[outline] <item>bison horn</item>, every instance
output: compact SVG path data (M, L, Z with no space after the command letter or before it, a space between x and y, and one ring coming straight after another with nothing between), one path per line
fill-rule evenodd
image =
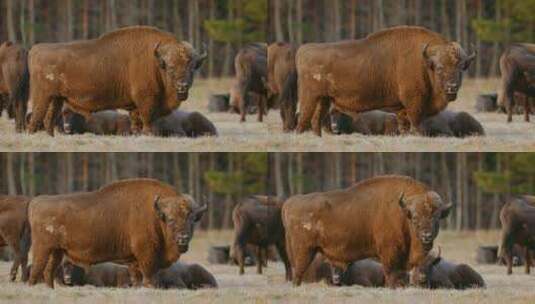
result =
M477 53L477 50L473 44L471 44L471 49L472 51L470 55L468 55L467 60L467 61L471 61L472 60L476 57Z
M426 43L423 48L422 50L422 54L425 59L428 59L429 58L427 54L427 50L429 46L429 43Z
M204 43L203 42L201 46L201 50L200 54L199 54L197 59L200 61L202 61L207 58L208 55L206 49L206 44Z

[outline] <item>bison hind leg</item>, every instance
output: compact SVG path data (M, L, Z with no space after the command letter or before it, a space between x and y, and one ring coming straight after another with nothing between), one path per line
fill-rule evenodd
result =
M311 248L302 247L294 251L294 256L293 261L295 264L293 270L294 270L293 275L293 285L298 287L301 283L305 272L308 268L312 261L315 255L315 251Z
M58 249L54 250L50 256L44 272L44 278L46 283L50 288L54 288L54 283L55 275L56 271L62 260L63 256L63 251L62 251Z

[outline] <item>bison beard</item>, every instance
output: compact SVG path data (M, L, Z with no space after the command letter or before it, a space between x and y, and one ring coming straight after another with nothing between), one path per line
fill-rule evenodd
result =
M169 266L188 250L188 245L193 235L194 223L200 220L207 206L199 207L190 196L177 193L171 186L152 179L132 179L113 183L93 192L86 192L63 195L39 196L33 199L30 203L28 214L31 229L33 262L33 267L29 281L30 285L36 284L43 275L48 286L54 288L53 274L64 255L75 264L87 266L103 262L114 262L138 268L143 277L143 286L154 287L154 275L158 270Z
M406 271L422 263L432 247L439 230L439 220L447 216L452 204L444 204L438 194L425 185L411 178L402 176L384 176L366 180L346 189L290 197L284 204L282 210L282 217L286 233L286 246L291 265L294 285L300 285L304 273L317 252L321 252L331 265L345 272L349 263L366 258L378 258L384 267L386 286L393 287L403 285Z
M410 125L411 131L416 133L422 119L437 113L445 108L449 102L453 101L462 83L462 72L467 69L475 57L475 53L468 56L458 43L448 41L438 34L420 27L400 26L370 34L366 39L331 43L317 43L305 44L298 49L296 56L296 65L298 77L297 94L301 111L297 128L298 133L305 132L310 124L317 135L321 137L321 123L328 112L331 105L340 112L349 114L378 109L396 111L403 131Z
M206 57L206 53L199 54L189 43L179 41L170 33L164 32L152 27L140 26L133 26L107 33L96 39L66 43L47 43L34 45L29 54L30 84L30 94L33 104L33 114L29 127L30 134L36 132L40 123L44 123L45 129L51 135L55 134L51 123L61 110L62 105L65 101L74 111L88 117L89 113L109 109L122 109L138 112L144 133L149 134L153 120L168 114L179 106L187 97L188 91L192 84L194 72L199 69Z

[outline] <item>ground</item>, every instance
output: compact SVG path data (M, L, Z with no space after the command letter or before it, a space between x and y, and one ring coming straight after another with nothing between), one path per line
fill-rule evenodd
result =
M58 303L94 303L105 302L138 303L297 303L437 303L509 303L535 303L535 274L525 275L521 267L515 268L513 275L507 277L505 267L494 265L478 265L475 261L475 250L480 245L496 244L499 238L499 232L468 232L458 233L446 231L441 232L435 244L441 246L442 257L453 261L467 263L480 272L488 285L487 289L461 291L441 290L429 290L412 288L393 290L381 288L343 287L330 287L323 283L305 284L297 288L284 281L284 268L282 263L270 263L264 275L256 275L254 266L247 268L244 276L238 276L238 267L227 265L209 265L206 259L208 246L227 244L231 241L232 234L228 231L221 232L197 232L188 251L180 260L200 263L215 275L221 288L208 290L156 290L143 288L135 289L114 289L87 287L61 287L51 290L42 285L29 287L20 282L14 283L7 282L10 263L0 262L0 302L18 303L27 302Z
M248 116L246 123L240 123L238 115L227 113L208 113L207 106L209 94L227 92L233 79L215 79L207 80L197 79L193 85L189 99L181 106L182 110L190 111L195 110L205 114L216 124L220 137L207 137L195 139L175 138L160 138L144 136L97 136L89 134L72 136L58 135L52 139L43 132L33 135L15 133L13 122L4 117L0 118L0 151L131 151L140 152L144 151L197 152L223 151L234 152L263 151L299 151L303 152L320 151L328 152L343 151L373 152L378 151L401 151L405 152L422 151L451 151L455 152L468 151L528 151L535 150L535 120L530 123L524 122L522 116L515 116L513 123L507 124L505 114L497 113L475 113L474 106L477 94L496 92L499 83L498 79L482 80L466 79L461 89L458 100L450 104L449 109L469 111L484 125L487 136L461 139L449 138L428 138L413 136L399 136L395 137L352 135L325 135L320 138L310 133L300 135L282 133L280 114L277 110L271 110L264 123L256 123L256 116Z

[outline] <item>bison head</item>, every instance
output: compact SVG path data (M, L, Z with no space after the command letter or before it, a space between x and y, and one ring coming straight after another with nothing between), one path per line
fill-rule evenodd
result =
M417 238L421 241L423 248L427 251L431 250L434 240L438 234L439 230L439 223L440 219L447 217L453 204L443 204L443 203L439 195L434 191L430 191L424 194L417 194L406 198L403 193L400 195L399 204L401 208L409 219L411 228Z
M175 90L177 100L182 101L187 99L189 90L192 85L195 71L201 67L203 62L207 58L207 53L204 51L200 54L195 51L190 44L184 42L180 43L169 43L161 44L159 41L154 48L154 55L162 72L167 87Z
M434 88L440 92L445 98L449 102L453 101L457 98L457 94L462 84L463 71L467 70L476 55L475 51L468 55L462 47L457 42L452 42L450 43L430 46L428 43L423 47L422 54L425 62L430 73L430 77Z
M193 236L194 227L195 223L199 221L204 213L207 209L207 205L199 206L194 202L193 198L188 195L181 195L181 196L163 198L161 199L157 195L154 200L154 205L155 213L161 221L165 228L164 231L168 238L177 245L179 251L183 253L187 251L189 246L189 242Z
M414 268L411 273L410 278L410 285L417 286L427 288L431 288L431 279L433 270L435 266L439 264L442 259L440 256L441 254L441 250L439 246L437 254L429 253L421 264Z

